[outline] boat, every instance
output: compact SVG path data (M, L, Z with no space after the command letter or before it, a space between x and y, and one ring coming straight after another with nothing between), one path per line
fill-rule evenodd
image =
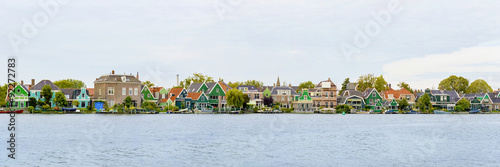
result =
M481 110L477 109L472 109L474 110L470 110L469 113L472 114L476 114L481 113Z
M24 110L17 110L15 111L0 111L0 114L4 113L7 114L14 113L18 114L23 113Z
M409 110L411 111L406 113L407 114L421 114L418 112L413 110Z
M452 114L452 113L440 110L434 110L434 114Z
M384 113L385 114L398 114L398 111L396 110L389 110Z

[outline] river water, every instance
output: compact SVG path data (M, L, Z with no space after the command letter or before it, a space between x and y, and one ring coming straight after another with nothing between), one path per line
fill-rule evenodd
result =
M87 115L16 115L16 151L15 160L8 158L8 147L9 133L7 129L10 116L3 114L0 118L2 146L0 166L479 166L500 166L500 115L332 115L310 114L280 114L272 115L256 114L234 115L97 115L93 114Z

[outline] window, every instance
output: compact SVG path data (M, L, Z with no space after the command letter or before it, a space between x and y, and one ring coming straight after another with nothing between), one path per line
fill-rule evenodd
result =
M376 94L374 93L373 92L372 97L376 97Z
M124 86L122 89L122 95L126 95L126 88Z
M259 99L260 97L260 95L259 94L255 94L255 99Z
M114 100L110 100L108 101L109 105L107 106L113 106L114 104Z
M108 95L114 95L114 87L108 87ZM112 106L112 105L111 104L111 106Z
M129 88L129 95L133 95L133 89L131 88Z
M99 95L101 95L101 88L99 88Z
M369 102L371 105L373 103L373 99L370 99Z
M148 94L147 97L150 98L151 98L151 94Z
M134 88L134 95L138 95L138 88Z
M325 92L325 97L328 97L328 92Z
M162 99L165 99L165 94L162 94Z
M82 102L81 105L82 109L84 107L86 107L86 102Z
M332 92L330 92L330 97L334 97L334 93Z

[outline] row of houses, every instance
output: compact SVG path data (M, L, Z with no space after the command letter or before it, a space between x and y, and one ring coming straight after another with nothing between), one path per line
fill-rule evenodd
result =
M126 97L132 97L132 106L140 107L143 102L155 103L159 106L165 108L176 106L182 109L193 109L208 110L216 108L229 108L226 95L229 90L234 89L240 90L250 98L248 105L263 107L265 98L272 98L275 104L282 108L294 108L294 112L333 111L337 105L346 104L357 110L369 109L378 112L391 109L398 109L398 100L406 99L410 105L409 109L414 108L417 100L425 94L429 94L433 107L454 110L456 103L461 99L468 99L471 103L471 109L479 109L488 111L500 109L500 92L476 94L459 94L455 91L441 90L432 90L428 89L419 93L412 93L405 89L394 90L389 83L387 91L381 92L371 88L362 92L356 89L356 83L349 83L344 91L339 93L337 87L330 79L318 82L313 88L299 90L299 86L281 85L278 77L277 82L271 86L256 87L251 85L241 85L232 89L228 84L222 81L203 83L191 83L188 88L176 87L169 89L162 87L149 87L142 85L138 75L126 74L115 74L114 70L109 74L102 75L94 81L94 88L60 89L49 80L43 80L35 84L35 79L29 84L20 83L13 88L14 93L14 108L24 108L28 106L29 97L33 97L37 100L43 100L41 93L43 87L48 84L52 89L53 96L50 101L51 107L55 107L55 92L62 91L70 105L72 101L80 101L79 106L68 105L67 107L85 107L92 105L99 109L103 107L102 103L106 102L108 106L123 103Z

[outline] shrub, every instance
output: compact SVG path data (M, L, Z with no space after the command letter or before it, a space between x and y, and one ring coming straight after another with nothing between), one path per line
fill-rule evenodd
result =
M32 113L34 111L34 107L33 106L29 106L28 109L28 111Z
M51 108L49 105L46 104L42 106L43 111L44 110L47 110Z
M457 106L456 105L455 110L459 112L464 111L464 108L461 106Z

